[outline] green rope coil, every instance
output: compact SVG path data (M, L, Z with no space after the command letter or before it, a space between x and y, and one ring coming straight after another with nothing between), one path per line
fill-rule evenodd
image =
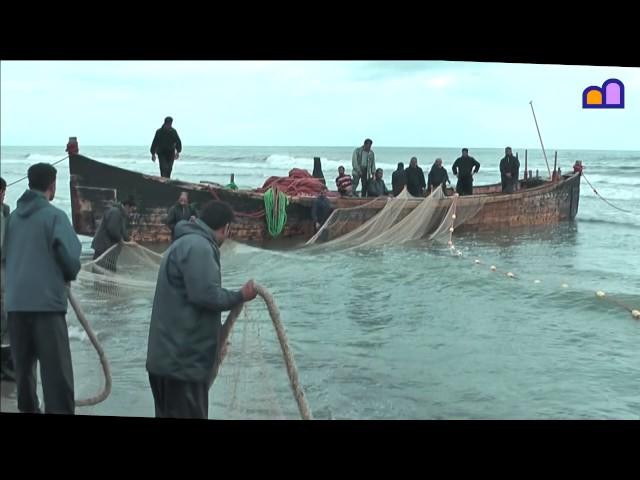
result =
M289 200L287 196L282 191L278 191L277 201L272 187L264 193L265 217L269 234L273 237L276 237L282 233L287 219L286 210Z

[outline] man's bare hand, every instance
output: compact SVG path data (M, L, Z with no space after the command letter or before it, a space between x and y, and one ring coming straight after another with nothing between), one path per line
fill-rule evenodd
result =
M245 302L252 300L257 296L257 292L254 281L250 280L242 287L241 291L243 298Z

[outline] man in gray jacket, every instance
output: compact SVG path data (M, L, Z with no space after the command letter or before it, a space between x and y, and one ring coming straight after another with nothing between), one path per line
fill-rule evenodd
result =
M66 318L69 283L76 278L81 266L80 261L81 245L66 214L51 204L56 192L56 169L50 164L38 163L28 169L29 188L18 201L16 210L11 214L7 223L5 236L6 276L11 279L6 285L6 297L5 302L15 371L18 409L22 412L35 413L40 412L36 386L36 362L40 362L40 373L44 398L45 413L73 414L75 409L73 373Z
M352 160L353 192L355 197L359 181L362 180L362 191L361 196L366 198L367 194L369 180L374 180L374 173L376 169L375 164L375 157L374 153L371 149L372 143L372 139L365 139L363 146L355 149L352 155Z
M165 253L159 270L150 324L146 367L155 404L155 417L188 418L208 419L208 392L215 375L214 370L219 349L218 338L221 327L221 312L230 310L241 303L254 299L257 294L253 280L248 281L239 292L228 290L221 287L220 247L229 233L230 224L234 221L233 211L228 204L218 201L210 201L202 207L200 218L178 222L175 228L175 240Z

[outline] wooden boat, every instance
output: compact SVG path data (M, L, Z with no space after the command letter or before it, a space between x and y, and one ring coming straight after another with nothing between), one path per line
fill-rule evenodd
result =
M211 199L218 199L229 203L236 213L237 221L232 230L233 238L239 241L258 244L267 244L273 241L266 226L264 194L251 190L234 191L209 182L191 183L139 173L102 163L72 152L69 157L71 200L73 225L78 234L93 236L106 209L115 201L121 201L132 196L137 203L137 212L132 216L130 225L133 239L139 242L170 242L170 232L164 223L169 207L175 203L181 191L189 192L191 202L202 204ZM502 194L500 184L474 187L474 195L458 198L461 205L479 201L483 205L478 213L459 227L456 231L490 231L537 225L547 225L575 219L578 210L580 174L563 175L556 182L537 178L520 181L519 190L512 194ZM291 198L286 211L287 221L280 237L306 241L315 233L310 215L314 197L298 196ZM332 237L352 230L379 212L385 203L384 198L374 202L366 198L329 197L333 208L349 209L346 222L340 231L333 232ZM454 197L450 196L439 201L443 214L449 207ZM405 214L419 204L422 198L408 200Z

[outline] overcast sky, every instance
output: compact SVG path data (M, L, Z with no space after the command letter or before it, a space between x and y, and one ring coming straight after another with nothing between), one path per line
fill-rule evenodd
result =
M532 99L546 148L640 150L640 68L426 61L67 61L1 61L0 136L2 145L63 145L69 136L78 136L81 145L148 145L165 116L171 115L185 147L189 145L332 146L360 146L365 137L372 137L374 145L414 147L502 147L507 144L527 148L540 147L529 103ZM587 86L600 85L609 78L617 78L625 84L626 109L582 110L582 91Z

